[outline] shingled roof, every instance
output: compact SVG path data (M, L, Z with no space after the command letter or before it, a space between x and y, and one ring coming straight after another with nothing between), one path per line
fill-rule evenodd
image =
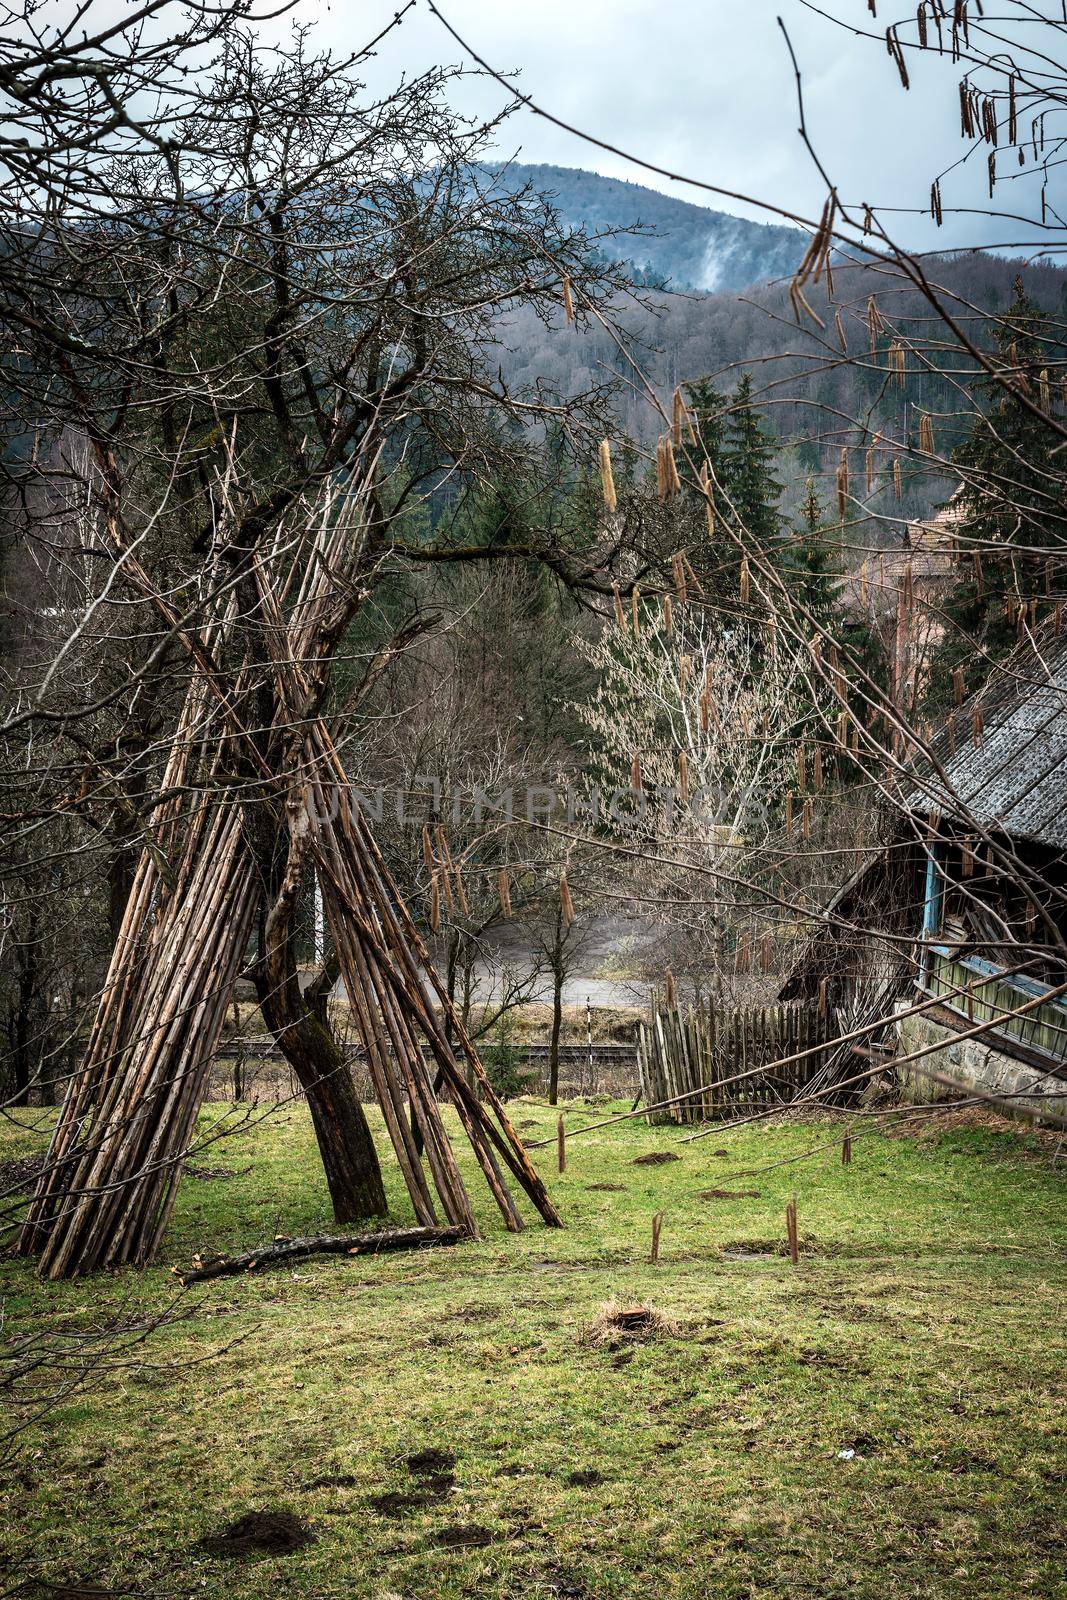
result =
M919 759L910 770L914 783L904 802L910 811L926 813L933 808L1058 849L1067 849L1067 639L1054 639L1046 646L1015 653L994 675L992 679L956 713L954 740L947 720L937 732L932 747L944 777L927 760ZM975 707L980 708L984 727L976 745L972 733Z

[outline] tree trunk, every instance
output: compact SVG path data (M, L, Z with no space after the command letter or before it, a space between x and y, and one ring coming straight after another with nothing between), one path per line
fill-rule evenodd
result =
M253 973L263 1018L306 1094L336 1220L341 1224L387 1213L387 1203L379 1161L365 1114L343 1052L329 1026L325 1004L330 985L326 980L314 984L307 999L300 992L292 933L292 900L279 899L268 921L274 923L265 946L262 931L260 955Z
M261 981L257 966L256 979L261 1009L267 1024L306 1095L336 1220L342 1224L388 1212L380 1166L366 1116L358 1097L348 1064L335 1038L301 1001L299 1010L291 1015L277 992Z

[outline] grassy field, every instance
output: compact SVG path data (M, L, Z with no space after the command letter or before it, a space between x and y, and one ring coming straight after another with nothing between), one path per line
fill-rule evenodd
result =
M1063 1595L1063 1291L1067 1273L1064 1188L1045 1141L1015 1128L924 1122L925 1135L864 1136L847 1168L836 1150L749 1175L835 1136L831 1123L758 1126L680 1146L677 1132L630 1123L573 1141L566 1172L551 1184L568 1227L506 1236L484 1204L484 1241L424 1255L303 1261L298 1267L179 1290L168 1268L202 1250L229 1250L330 1225L307 1117L291 1105L207 1148L186 1180L158 1270L45 1286L23 1262L4 1263L6 1339L49 1331L68 1349L111 1317L142 1325L164 1309L178 1317L63 1397L25 1433L5 1476L9 1498L1 1560L27 1591L205 1596L532 1597L596 1600L648 1597L1049 1597ZM210 1538L249 1510L295 1512L313 1537L291 1553L220 1554ZM671 1326L649 1341L597 1344L589 1333L612 1298L651 1303ZM515 1102L512 1112L531 1139L552 1132L555 1114L539 1103ZM803 1258L795 1269L784 1252L784 1204L796 1193ZM9 1125L0 1140L0 1160L32 1151L41 1136ZM651 1217L665 1212L659 1264L648 1261ZM705 1190L759 1191L745 1198L701 1197ZM680 1156L661 1164L634 1164L651 1151ZM409 1215L390 1167L397 1217ZM594 1114L569 1107L572 1128Z

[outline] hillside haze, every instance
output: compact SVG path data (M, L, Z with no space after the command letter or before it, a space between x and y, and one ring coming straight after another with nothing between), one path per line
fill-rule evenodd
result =
M543 164L513 164L493 171L509 187L529 186L550 196L564 222L596 233L602 230L641 228L642 232L602 240L603 254L634 264L641 271L678 288L721 291L739 290L761 281L791 274L804 252L808 238L797 229L755 222L668 196L647 187L582 170Z

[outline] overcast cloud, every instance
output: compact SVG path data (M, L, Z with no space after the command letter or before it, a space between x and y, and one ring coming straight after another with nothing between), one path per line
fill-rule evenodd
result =
M809 132L832 178L846 200L927 211L931 178L958 160L964 148L958 134L957 66L930 58L914 59L913 88L906 94L881 40L857 38L792 0L440 0L441 10L475 50L500 71L522 68L521 88L549 111L656 164L760 198L806 216L818 215L825 192L800 141L792 70L777 17L783 15L803 72ZM687 199L755 217L761 213L660 179L584 143L523 110L509 124L501 155L591 169L650 185ZM422 1L383 43L367 75L374 88L386 89L404 72L462 60L462 52ZM321 0L301 0L298 16L317 23L316 37L339 49L354 49L374 35L398 9L396 0L363 0L333 8ZM949 217L939 233L926 216L893 218L898 237L916 247L963 245L1019 236L979 217ZM984 206L984 158L954 174L943 183L944 206ZM463 89L462 108L485 113L505 100L499 85L485 83ZM864 0L827 0L838 15L863 28L871 23Z

